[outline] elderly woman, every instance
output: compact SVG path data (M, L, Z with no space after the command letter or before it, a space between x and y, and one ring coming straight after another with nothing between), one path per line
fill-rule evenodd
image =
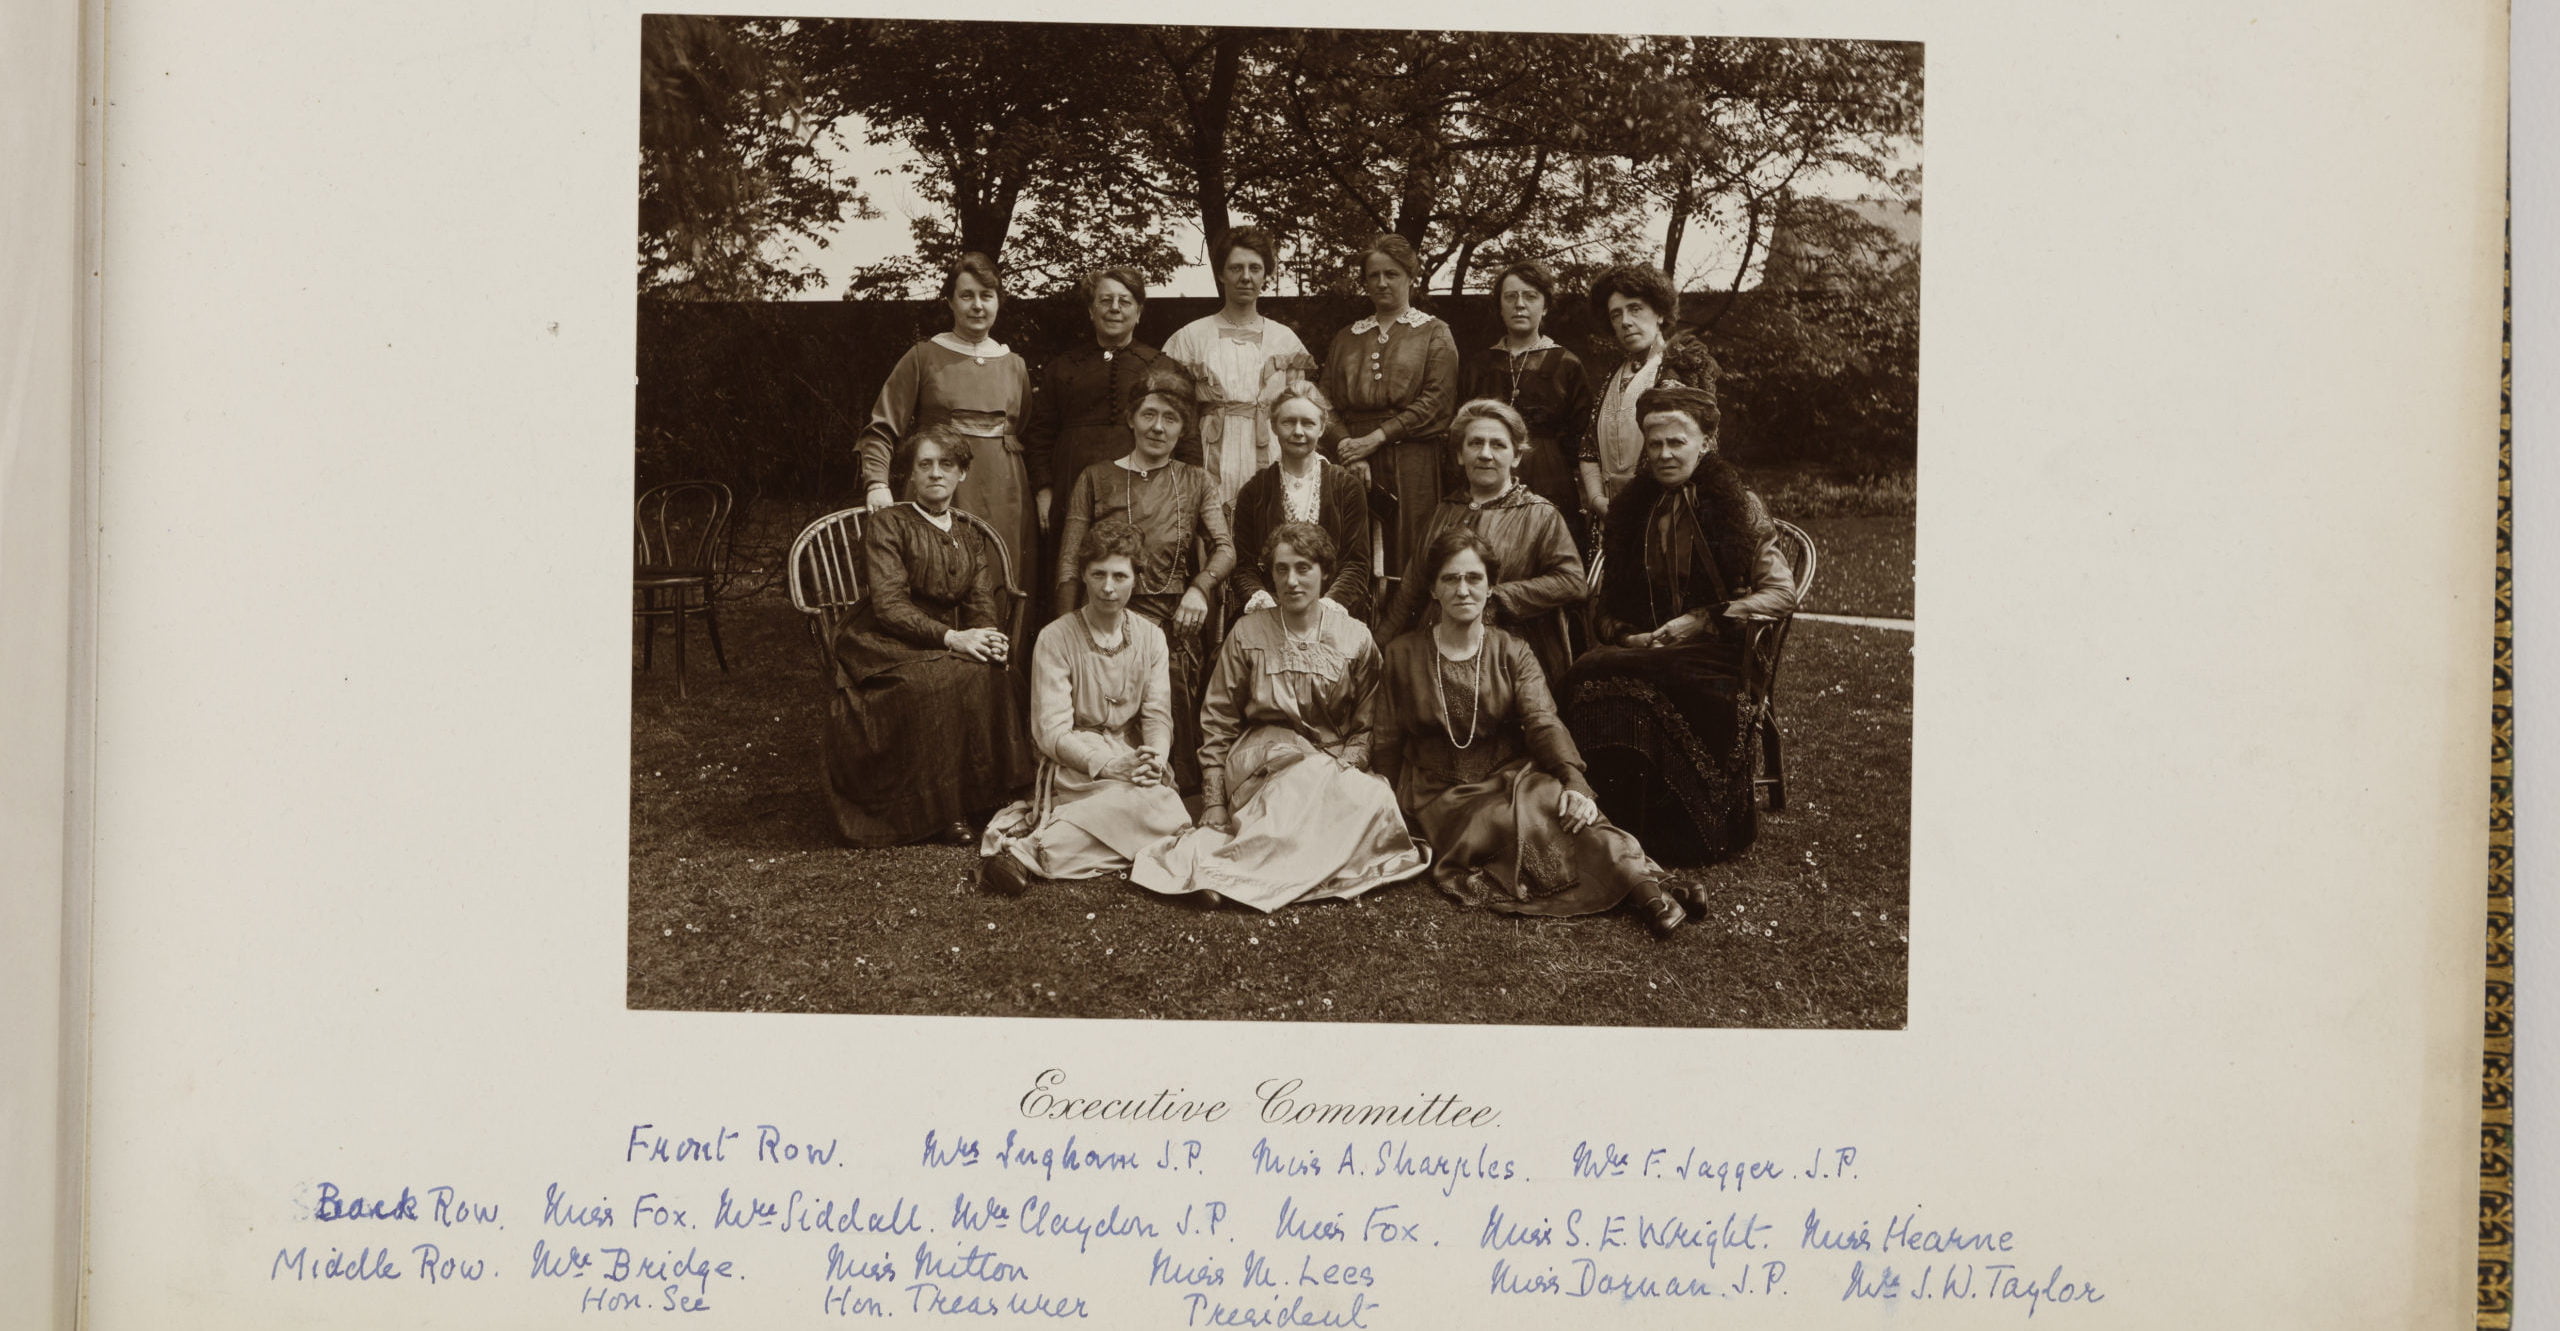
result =
M1423 273L1411 245L1398 235L1382 234L1369 241L1360 258L1363 290L1372 302L1372 313L1343 329L1331 343L1320 384L1349 432L1335 450L1340 462L1366 465L1371 486L1395 495L1398 519L1385 534L1385 568L1400 568L1418 552L1428 535L1433 503L1445 489L1443 448L1451 410L1455 407L1459 355L1448 324L1411 306L1412 296Z
M1031 801L1010 807L989 826L981 869L981 886L1010 895L1023 892L1032 878L1077 879L1124 871L1145 847L1181 831L1189 821L1166 762L1173 731L1166 638L1151 621L1127 612L1144 540L1129 521L1112 517L1087 528L1072 559L1085 589L1083 605L1043 628L1032 657L1032 731L1041 759Z
M879 394L870 420L858 436L859 467L868 507L876 513L894 503L892 451L913 432L939 424L975 440L976 461L954 501L958 508L984 519L1000 539L1013 574L1020 585L1036 585L1037 529L1025 463L1020 455L1019 428L1031 391L1026 362L991 336L1001 300L1001 282L993 262L981 253L961 254L947 274L941 293L954 321L952 330L913 345L894 366Z
M1505 334L1494 346L1468 354L1461 368L1460 393L1464 399L1488 399L1510 405L1524 420L1528 433L1517 477L1525 486L1557 507L1581 551L1589 551L1589 539L1577 473L1582 438L1588 428L1595 401L1582 360L1543 333L1543 323L1554 303L1557 285L1551 271L1536 261L1523 261L1506 266L1492 283Z
M1378 625L1381 636L1390 643L1438 614L1433 571L1423 565L1431 541L1455 527L1475 530L1487 540L1505 577L1490 588L1489 612L1534 651L1550 678L1560 678L1570 659L1564 624L1565 609L1580 604L1588 595L1585 569L1560 510L1516 478L1520 465L1535 448L1521 415L1498 400L1480 399L1462 405L1453 421L1465 486L1441 500L1430 513L1425 544L1405 567L1401 581Z
M1694 865L1746 850L1755 832L1749 728L1739 710L1745 623L1792 611L1795 584L1763 505L1713 449L1720 417L1713 393L1673 383L1652 388L1638 401L1646 466L1613 499L1602 535L1606 567L1593 619L1599 645L1579 659L1561 688L1566 720L1590 763L1591 779L1607 815L1636 831L1652 854L1666 863Z
M1272 402L1271 418L1280 449L1279 461L1257 473L1238 494L1235 509L1236 543L1240 550L1261 551L1273 531L1286 522L1311 522L1325 529L1339 555L1323 591L1324 597L1365 621L1370 613L1371 523L1366 487L1357 473L1323 458L1318 448L1332 414L1319 389L1293 384ZM1234 570L1230 600L1241 600L1240 614L1271 607L1275 598L1256 561L1244 561Z
M1664 375L1667 364L1674 379L1712 390L1716 367L1704 344L1691 335L1676 332L1677 294L1669 278L1659 268L1621 264L1602 271L1590 285L1589 302L1617 341L1624 358L1602 387L1580 446L1581 500L1590 522L1599 523L1610 501L1638 471L1645 440L1636 413L1637 400Z
M1042 365L1023 430L1024 457L1041 528L1053 529L1052 508L1088 466L1126 456L1133 444L1129 421L1146 376L1165 355L1133 338L1147 298L1143 279L1133 268L1109 267L1087 274L1080 283L1093 336L1062 351ZM1187 439L1175 449L1178 459L1198 463L1197 441ZM1064 563L1073 563L1075 551L1059 551Z
M1187 793L1198 789L1198 682L1201 671L1202 627L1236 558L1231 534L1213 482L1203 469L1174 459L1173 450L1191 423L1192 385L1176 366L1161 365L1146 379L1131 418L1134 445L1126 457L1089 466L1075 481L1062 517L1062 549L1081 549L1086 530L1099 522L1120 517L1136 528L1141 542L1130 609L1155 623L1167 636L1175 732L1172 758L1178 786ZM1060 615L1076 610L1084 582L1069 575L1057 581L1055 604Z
M1434 881L1444 893L1465 904L1511 914L1550 916L1597 913L1628 899L1656 935L1668 935L1687 915L1666 888L1664 872L1632 837L1602 816L1571 735L1557 719L1545 676L1525 643L1484 620L1501 572L1499 554L1482 535L1463 526L1440 531L1422 558L1440 614L1430 631L1406 635L1388 646L1375 762L1435 854Z
M1005 585L997 543L983 520L956 508L954 499L976 462L973 440L945 424L911 432L901 443L895 460L911 500L877 511L864 523L865 597L833 641L835 688L821 746L830 800L841 835L857 846L891 846L939 836L960 844L975 839L968 820L983 817L1014 796L1032 775L1032 753L1007 673L1012 641L999 627Z
M1294 901L1351 897L1423 871L1430 861L1410 837L1389 786L1366 770L1380 657L1371 635L1348 612L1322 598L1339 553L1323 527L1292 521L1273 530L1261 555L1276 605L1245 616L1225 642L1203 706L1201 825L1143 851L1129 875L1140 886L1166 894L1201 893L1212 903L1232 899L1267 912Z
M1190 374L1196 384L1202 464L1216 484L1219 503L1230 506L1249 477L1275 459L1277 446L1268 410L1285 387L1311 379L1316 364L1295 331L1258 313L1258 301L1271 279L1278 252L1270 235L1256 226L1229 227L1212 240L1207 253L1224 302L1221 309L1178 330L1167 342L1164 350Z

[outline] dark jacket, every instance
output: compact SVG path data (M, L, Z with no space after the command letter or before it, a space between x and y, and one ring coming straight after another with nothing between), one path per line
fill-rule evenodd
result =
M1336 545L1337 557L1324 594L1360 619L1370 618L1370 586L1372 575L1372 537L1367 488L1356 471L1318 458L1322 474L1318 520ZM1234 590L1231 610L1237 613L1254 593L1271 589L1262 562L1264 540L1286 520L1278 462L1250 476L1237 495L1234 520L1237 559L1230 583Z

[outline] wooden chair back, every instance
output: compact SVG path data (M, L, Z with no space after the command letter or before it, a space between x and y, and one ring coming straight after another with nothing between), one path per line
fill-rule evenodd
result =
M832 668L832 639L837 626L859 606L863 597L863 508L848 508L827 514L810 523L793 541L787 561L787 585L792 605L804 615L824 672Z
M726 570L727 535L735 503L728 486L712 481L681 481L654 486L641 494L635 504L635 570L638 575L689 576L715 582Z

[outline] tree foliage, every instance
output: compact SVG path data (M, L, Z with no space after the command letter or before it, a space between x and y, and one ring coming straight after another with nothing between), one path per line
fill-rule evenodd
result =
M799 255L800 243L823 246L831 229L848 216L869 216L867 202L856 184L837 180L817 144L829 125L808 113L805 84L781 48L782 25L758 21L648 14L642 25L639 287L646 294L676 298L742 300L789 294L818 284L823 276Z

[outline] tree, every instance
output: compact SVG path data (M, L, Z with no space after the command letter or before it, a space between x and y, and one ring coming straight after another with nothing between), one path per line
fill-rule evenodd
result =
M871 215L859 189L836 181L816 143L826 124L808 115L806 90L791 62L779 53L785 26L759 21L647 14L642 25L639 287L644 294L681 299L751 300L802 291L822 279L816 269L798 258L798 242L824 246L828 231L848 215Z
M1920 48L1897 43L1658 37L1644 39L1634 58L1639 101L1622 142L1639 189L1666 217L1661 266L1677 280L1688 230L1698 222L1715 222L1742 239L1742 252L1725 282L1726 297L1706 323L1721 321L1807 181L1851 177L1890 187L1898 179L1898 155L1919 133L1921 77Z
M1274 44L1265 92L1282 132L1260 137L1251 151L1269 162L1243 191L1260 215L1291 218L1303 236L1299 270L1316 285L1351 286L1350 255L1369 234L1391 231L1413 244L1430 277L1455 257L1461 283L1480 250L1508 236L1539 244L1571 244L1595 230L1605 230L1630 201L1620 164L1598 149L1624 101L1625 38L1570 34L1302 31Z
M871 144L901 143L915 153L919 193L944 211L915 222L919 265L901 272L936 271L958 252L977 251L1002 260L1017 239L1026 240L1026 275L1053 284L1078 269L1103 261L1134 262L1160 279L1177 266L1155 187L1137 184L1124 165L1140 156L1135 121L1144 103L1128 76L1140 30L1121 27L906 21L835 22L799 24L791 48L819 110L853 126ZM1018 233L1017 222L1027 204L1035 219Z

